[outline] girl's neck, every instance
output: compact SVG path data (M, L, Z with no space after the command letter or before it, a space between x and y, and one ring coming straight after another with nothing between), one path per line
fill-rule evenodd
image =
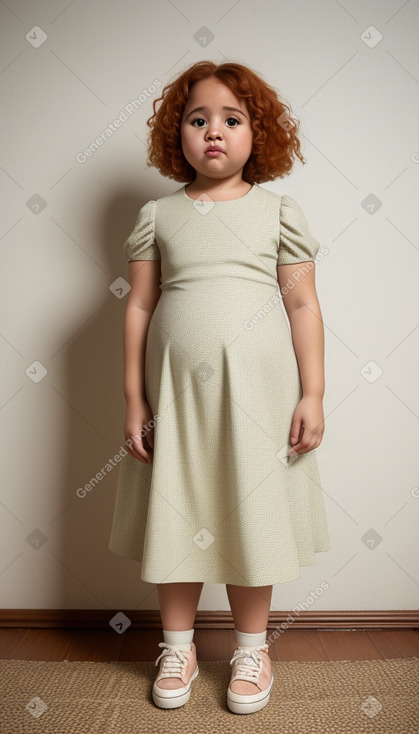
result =
M209 197L214 201L227 201L244 196L252 187L252 185L242 180L240 183L231 187L227 188L216 183L213 185L209 185L197 184L194 182L185 186L185 191L190 198L197 198L200 196L205 195Z

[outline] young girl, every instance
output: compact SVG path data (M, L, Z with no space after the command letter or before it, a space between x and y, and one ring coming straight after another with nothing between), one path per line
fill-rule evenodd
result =
M273 585L301 578L301 568L316 563L315 554L331 548L315 451L324 436L324 332L313 272L319 244L310 232L304 213L296 201L259 185L290 173L296 154L304 164L297 133L299 124L271 87L245 65L202 61L192 65L164 89L149 119L149 160L163 175L185 184L172 193L144 204L124 248L129 264L130 291L127 302L124 329L124 394L126 402L125 436L128 452L121 463L109 549L142 562L141 579L157 585L163 629L159 671L153 686L153 700L159 707L174 708L187 703L198 670L193 626L203 582L225 583L235 625L236 650L231 660L232 673L227 692L228 709L236 713L251 713L267 705L273 681L266 634Z

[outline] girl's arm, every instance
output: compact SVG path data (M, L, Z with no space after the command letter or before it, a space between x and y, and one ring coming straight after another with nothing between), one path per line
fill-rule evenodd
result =
M325 389L324 378L324 330L322 316L315 286L315 266L307 269L307 263L278 266L278 281L282 296L284 305L290 324L293 343L298 362L303 392L304 397L309 395L323 398ZM292 282L294 287L290 289L286 287L287 280ZM306 270L304 274L300 271Z
M324 366L324 329L321 311L315 286L315 266L308 268L307 262L277 266L278 280L284 305L290 324L293 344L299 367L303 396L295 413L290 434L290 442L299 453L305 453L314 449L320 444L324 431L324 420L322 402L325 389ZM294 285L288 288L290 282Z
M137 403L146 401L145 386L145 353L146 341L150 320L161 294L160 286L160 260L142 261L129 261L129 280L131 287L128 297L125 313L123 338L124 346L124 396L127 403Z

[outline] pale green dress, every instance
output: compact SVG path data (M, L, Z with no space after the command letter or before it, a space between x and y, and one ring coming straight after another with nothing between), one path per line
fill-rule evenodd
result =
M315 450L290 461L287 456L292 415L302 395L299 370L288 323L279 293L277 265L305 262L311 268L320 246L310 231L300 204L286 194L282 196L255 184L242 198L222 202L196 201L187 195L184 185L171 194L146 203L139 211L136 225L123 247L128 260L161 260L161 295L151 319L147 336L145 385L148 402L155 418L153 463L146 465L127 454L120 464L109 550L141 562L141 579L150 583L205 582L258 586L292 581L301 577L301 567L316 564L315 553L331 550L323 493Z

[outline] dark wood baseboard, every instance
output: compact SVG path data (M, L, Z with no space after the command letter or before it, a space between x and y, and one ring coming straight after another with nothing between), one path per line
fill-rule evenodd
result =
M269 616L268 629L307 629L330 630L389 629L419 628L419 610L403 610L309 611L296 609L288 611L272 611ZM117 609L113 610L93 609L1 609L0 614L0 628L56 628L99 629L108 628L110 620L119 612L123 612L130 620L132 629L162 629L160 612L156 610ZM194 629L234 629L234 621L230 611L198 611L194 623Z

